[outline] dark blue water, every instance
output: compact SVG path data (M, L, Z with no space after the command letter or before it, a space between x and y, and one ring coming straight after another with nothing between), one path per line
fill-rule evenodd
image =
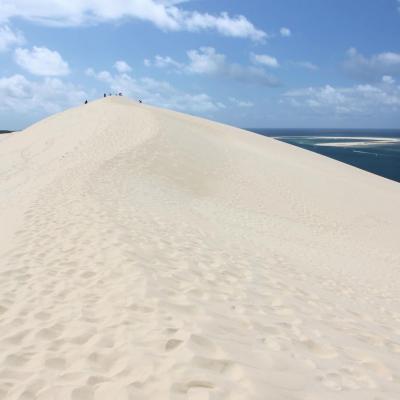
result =
M247 129L253 132L280 140L326 156L354 166L359 168L395 181L400 182L400 130L345 130L311 129Z

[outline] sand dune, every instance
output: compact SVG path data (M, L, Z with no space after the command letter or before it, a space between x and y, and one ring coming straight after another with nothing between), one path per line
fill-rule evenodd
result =
M0 399L142 400L155 399L347 400L400 399L400 188L399 184L292 146L234 128L115 97L104 99L52 116L0 143Z

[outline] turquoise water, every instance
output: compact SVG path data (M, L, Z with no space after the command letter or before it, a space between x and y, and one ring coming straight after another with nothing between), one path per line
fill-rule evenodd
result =
M256 133L274 138L332 158L370 172L398 182L400 182L400 130L349 130L285 129L247 129Z

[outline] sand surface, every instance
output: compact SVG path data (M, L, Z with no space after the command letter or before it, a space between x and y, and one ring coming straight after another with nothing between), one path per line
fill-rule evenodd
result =
M270 139L212 122L131 102L125 98L107 98L53 116L0 142L0 399L79 400L202 400L206 399L253 400L399 400L400 392L400 185L319 155Z

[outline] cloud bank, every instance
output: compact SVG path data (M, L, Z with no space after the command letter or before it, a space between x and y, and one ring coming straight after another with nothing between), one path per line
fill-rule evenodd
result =
M190 74L203 75L224 79L228 79L247 84L275 87L279 85L279 79L266 73L264 69L254 66L249 66L228 62L226 55L218 52L212 47L201 47L198 49L192 49L187 52L188 59L186 63L182 63L175 60L168 56L165 57L158 55L154 58L154 61L149 60L145 60L145 65L150 66L154 66L160 68L172 68L176 71ZM265 54L258 63L264 64L269 61L269 66L278 66L277 60L271 57L267 61Z
M137 0L115 0L111 1L99 0L37 0L33 1L19 0L2 0L0 7L0 21L8 21L14 18L20 18L44 25L64 27L69 26L78 26L108 22L113 22L124 19L135 19L149 22L164 31L187 31L191 32L206 31L214 31L224 36L239 38L246 38L256 41L264 41L268 36L264 31L257 28L243 15L231 16L225 12L216 15L194 11L187 11L179 5L185 1Z
M80 104L87 98L87 93L79 87L71 83L66 83L58 78L51 78L47 77L38 81L30 80L19 74L0 78L0 110L7 111L12 111L20 114L31 112L36 113L42 111L49 113L53 113L58 112L66 108Z
M396 111L400 111L400 86L396 85L392 77L387 76L380 84L375 85L367 84L357 85L350 87L334 87L330 85L319 87L312 87L288 91L284 95L286 102L295 107L309 109L318 114L329 115L333 113L337 115L345 115L352 116L373 114L377 112Z
M346 72L355 79L369 81L380 81L383 75L400 75L400 53L390 52L384 52L367 57L358 52L356 48L350 48L347 52L347 57L343 64L343 66Z

